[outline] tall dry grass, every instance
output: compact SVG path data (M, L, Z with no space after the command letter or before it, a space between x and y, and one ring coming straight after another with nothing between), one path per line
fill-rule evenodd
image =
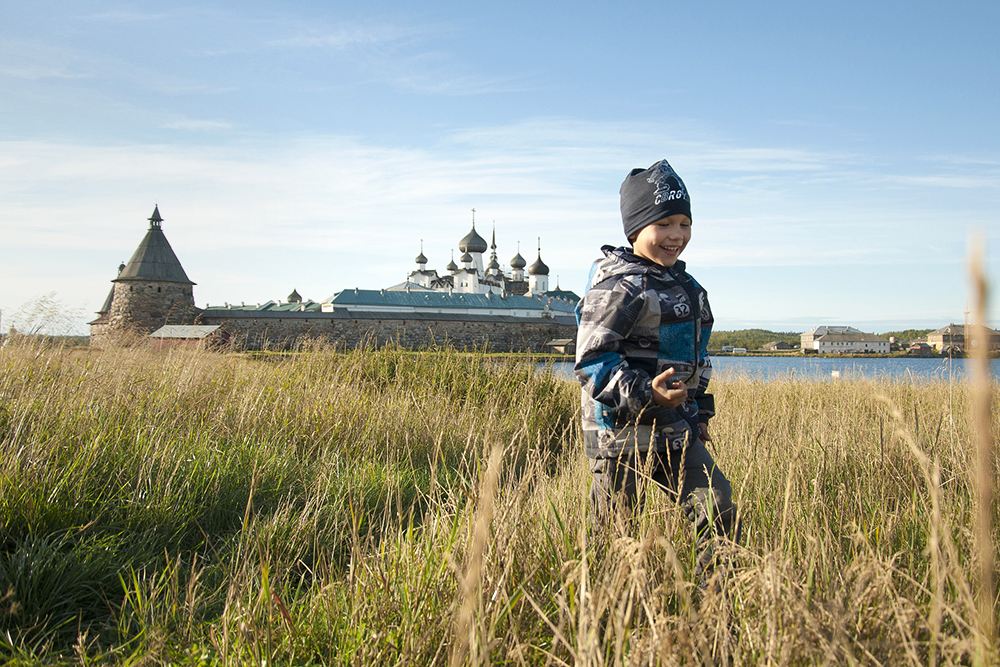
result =
M980 643L996 648L977 620L975 447L969 423L972 396L966 384L875 381L817 382L731 378L714 383L720 414L713 422L714 454L732 482L744 525L744 544L721 548L729 563L719 587L700 594L694 585L694 544L686 517L657 495L633 527L602 538L587 533L587 469L578 445L578 389L525 361L443 351L415 354L391 349L254 358L191 352L153 354L139 349L85 353L27 347L0 350L0 585L6 593L0 615L0 651L12 663L339 664L970 664Z

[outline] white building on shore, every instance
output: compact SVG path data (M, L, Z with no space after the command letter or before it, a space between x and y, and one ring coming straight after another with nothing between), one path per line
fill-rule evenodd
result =
M820 354L837 354L870 353L888 354L890 350L890 342L886 339L871 333L866 333L849 326L820 326L801 335L801 347L803 351L812 350Z

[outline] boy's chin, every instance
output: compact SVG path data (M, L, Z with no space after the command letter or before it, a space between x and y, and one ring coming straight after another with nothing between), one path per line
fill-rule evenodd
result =
M673 257L665 258L660 257L654 258L650 258L650 261L665 268L669 268L676 264L678 260L678 256L671 256Z

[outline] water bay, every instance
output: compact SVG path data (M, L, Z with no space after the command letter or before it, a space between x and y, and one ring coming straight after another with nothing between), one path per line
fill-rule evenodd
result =
M971 360L967 359L900 357L884 357L864 358L860 357L746 356L713 356L712 361L716 378L723 379L744 376L764 380L792 378L814 380L837 380L857 378L872 379L892 379L922 381L954 380L959 381L966 379ZM572 380L573 361L552 363L553 373ZM994 359L990 362L994 379L1000 373L1000 359Z

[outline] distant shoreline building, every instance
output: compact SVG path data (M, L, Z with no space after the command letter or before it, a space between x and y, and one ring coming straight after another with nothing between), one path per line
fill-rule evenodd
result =
M942 353L950 351L958 353L964 353L968 351L970 346L967 340L965 325L950 324L927 335L927 344L935 350ZM990 339L988 351L1000 350L1000 332L987 328Z
M497 260L494 230L490 261L484 264L483 254L490 248L473 228L459 243L461 267L450 261L445 275L429 269L422 248L416 259L418 267L404 282L382 290L343 289L320 302L305 300L294 289L286 302L194 307L193 286L163 233L160 212L155 208L145 237L128 263L122 265L97 319L91 322L91 344L98 347L116 344L127 335L148 335L164 326L219 326L239 345L253 349L276 346L289 347L305 339L321 339L347 347L394 344L410 348L423 348L440 345L501 351L551 351L550 341L575 337L576 325L573 311L579 297L572 292L559 289L548 291L549 268L541 261L540 245L537 259L524 276L525 261L519 252L511 261L509 273L502 271Z
M849 326L820 326L802 334L800 338L800 346L803 351L811 350L816 353L823 354L874 353L885 354L890 353L890 341L874 334L866 333Z

